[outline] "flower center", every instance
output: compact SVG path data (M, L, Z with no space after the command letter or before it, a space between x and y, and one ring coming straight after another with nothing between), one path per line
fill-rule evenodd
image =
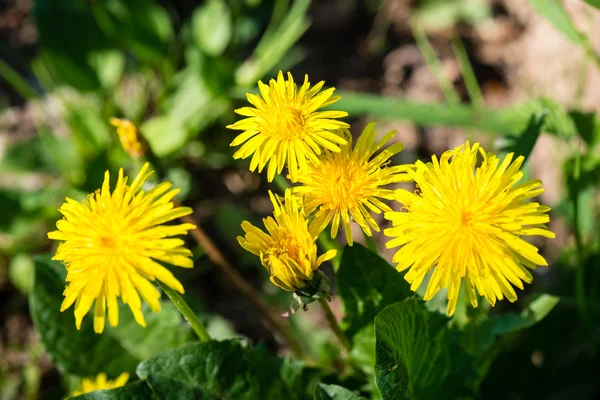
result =
M463 210L462 212L461 210L461 216L460 223L462 227L469 227L471 224L473 216L471 212Z
M109 248L114 249L117 247L117 242L114 237L111 237L101 236L99 239L101 246Z
M347 204L354 201L363 196L364 183L367 176L364 170L355 162L351 160L338 168L331 176L330 197L331 195L332 203L336 206L343 204Z
M275 126L275 134L279 136L281 139L292 140L303 136L305 131L305 125L306 121L301 110L289 107L283 107L278 113L274 114L273 119Z
M299 258L300 258L299 244L292 232L287 231L267 252L271 256L279 258L284 255L298 262L300 262Z

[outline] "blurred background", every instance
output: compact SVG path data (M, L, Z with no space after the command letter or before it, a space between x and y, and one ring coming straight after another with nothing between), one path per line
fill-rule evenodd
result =
M46 236L60 217L57 208L68 197L82 199L101 185L104 171L124 167L134 175L139 167L121 148L110 117L127 118L137 124L176 187L182 188L178 199L195 208L195 217L239 270L281 315L290 305L290 295L269 284L266 272L252 255L245 253L236 242L242 219L258 224L271 210L265 178L249 172L247 161L234 161L229 143L237 133L223 128L237 120L233 110L245 102L245 92L256 90L256 81L272 79L279 70L290 70L298 82L308 73L311 83L323 80L343 97L333 108L348 111L355 136L368 121L376 120L379 135L395 129L406 148L394 161L402 164L424 159L470 140L501 153L511 149L529 156L525 169L528 178L542 179L546 191L539 200L553 208L550 227L558 237L550 242L535 239L551 267L538 269L527 293L546 292L561 296L561 303L543 322L507 341L504 352L495 361L481 387L481 399L600 399L599 363L599 246L600 127L596 115L600 108L600 13L598 0L264 0L85 0L1 0L0 5L0 399L59 398L64 395L64 380L43 350L29 315L28 298L34 280L34 255L54 251ZM255 308L206 257L192 241L197 266L191 271L176 271L187 290L186 297L216 337L244 337L283 355L289 352L266 328ZM338 356L319 312L311 311L294 316L297 332L310 332L315 357L326 364ZM390 256L382 235L374 237L383 255ZM492 312L522 308L517 304L501 303Z

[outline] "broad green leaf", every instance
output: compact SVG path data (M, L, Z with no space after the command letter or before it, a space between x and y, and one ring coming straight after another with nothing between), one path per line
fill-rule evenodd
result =
M232 37L233 28L231 12L227 3L223 0L209 0L203 5L195 10L192 16L192 29L197 46L208 55L213 56L219 56L224 52Z
M75 328L75 320L72 308L60 313L60 306L63 299L63 293L65 285L64 276L60 277L57 271L65 270L63 266L56 262L38 257L36 261L36 277L33 291L29 299L31 316L43 343L52 360L61 371L81 376L92 376L103 371L110 376L116 376L125 371L134 371L139 360L119 343L117 339L109 335L96 335L93 331L93 323L91 318L85 318L80 331Z
M387 307L375 318L376 350L375 381L384 399L422 399L455 398L464 393L466 384L473 376L470 357L458 347L454 332L448 328L447 318L440 314L428 311L420 299L408 299Z
M336 276L338 292L342 302L345 314L344 325L349 336L353 336L356 332L366 325L372 325L375 316L387 305L403 300L412 294L408 283L404 280L403 276L384 260L369 250L359 244L345 247L342 255L341 264Z
M186 130L180 123L175 121L167 116L157 116L146 121L140 126L140 130L149 144L153 152L160 157L165 156L174 152L182 147L186 143L188 135Z
M166 10L155 0L106 0L101 2L93 3L92 8L95 20L104 34L112 40L114 44L130 50L140 59L155 64L161 64L166 60L167 42L173 38L173 30L171 20Z
M312 399L317 383L317 375L315 371L304 367L302 363L272 356L264 347L253 348L249 347L245 348L237 341L210 342L193 344L165 352L143 362L137 367L137 374L141 379L146 380L159 399L213 399L217 398L247 400L261 399L265 400L276 399Z
M501 150L506 153L515 153L514 158L522 156L527 160L532 151L539 136L543 131L546 118L550 111L548 110L543 110L534 114L533 114L525 131L516 137L513 138L509 137L511 141Z
M11 282L22 294L29 294L33 288L35 269L34 263L32 257L22 253L14 255L10 261L8 271L8 275Z
M96 71L90 58L91 54L111 47L111 43L97 25L87 4L76 0L35 0L35 12L34 12L39 41L40 53L45 65L60 84L66 84L81 90L93 90L100 88L100 82ZM57 21L60 21L60 29L57 29Z
M68 100L63 103L65 110L65 120L69 125L73 136L73 140L77 145L81 157L90 158L95 156L105 149L109 141L111 134L115 135L113 129L108 122L108 118L105 118L99 110L102 106L101 100L97 97L88 96L86 97L77 97L72 100Z
M577 44L582 44L584 39L582 35L578 30L563 5L561 0L529 0L529 2L536 11L545 18L558 30L574 43Z
M367 324L353 336L353 344L352 349L349 355L354 364L358 366L365 374L372 376L374 375L374 369L376 358L375 352L376 344L375 332L372 324Z
M353 365L364 373L368 382L363 387L364 390L370 392L372 399L380 399L381 395L375 383L374 377L375 375L376 353L376 341L374 327L372 323L364 327L355 334L352 338L352 349L349 355L349 357Z
M60 310L65 284L64 279L65 275L64 266L46 257L37 257L36 262L36 277L33 291L30 297L30 311L36 328L40 334L41 340L54 363L59 367L61 371L81 376L92 376L104 371L108 376L116 376L123 372L133 372L139 361L166 349L178 346L190 340L191 336L189 329L169 303L163 303L163 311L157 314L145 312L147 327L138 326L125 306L121 307L119 326L114 328L106 327L104 334L94 334L92 318L88 316L84 320L80 331L76 330L72 307L61 314Z
M501 352L506 351L510 346L511 334L533 326L546 317L559 301L559 297L543 294L535 300L519 314L509 313L490 317L482 321L474 321L466 326L461 338L461 346L474 357L474 366L479 378L475 383L475 388L485 377L493 362Z
M72 399L83 400L124 400L139 399L148 400L156 398L147 384L143 381L139 381L134 383L129 384L122 387L109 390L99 390L75 397Z
M163 301L161 304L161 311L158 313L148 313L145 316L147 326L145 328L141 326L132 318L128 318L130 311L128 306L124 304L120 306L119 315L124 317L120 320L118 327L112 328L108 326L106 328L107 332L119 341L120 344L139 360L144 360L166 349L175 348L185 343L190 342L193 338L191 329L188 324L183 321L179 312L171 302Z
M125 64L125 55L117 50L106 50L108 51L96 52L90 55L90 62L91 64L97 72L99 80L103 87L112 90L120 80L124 70Z
M340 386L334 385L319 384L317 391L317 395L314 400L357 400L364 399L364 397L361 397L349 390Z
M80 184L85 179L84 170L84 165L82 157L74 143L73 140L63 139L59 138L45 126L40 126L38 129L40 140L41 157L51 168L62 173L72 184Z
M578 133L588 146L594 146L600 139L600 123L595 112L591 112L587 113L576 111L571 111L569 114L573 121L577 129Z
M490 317L481 323L468 324L461 339L461 343L466 350L471 354L477 355L482 353L494 344L495 340L503 335L516 332L533 326L547 316L558 303L560 299L558 297L545 294L537 298L519 314L515 313L509 313Z

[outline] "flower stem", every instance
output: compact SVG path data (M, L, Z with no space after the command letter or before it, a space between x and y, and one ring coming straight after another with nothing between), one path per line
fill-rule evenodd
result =
M336 318L331 309L329 305L327 300L322 297L318 299L320 305L323 310L329 325L331 329L337 337L346 351L350 352L351 348L350 343L347 337L339 325Z
M197 316L185 301L180 294L168 286L157 280L159 286L167 295L192 328L202 342L210 341L211 339L204 326Z

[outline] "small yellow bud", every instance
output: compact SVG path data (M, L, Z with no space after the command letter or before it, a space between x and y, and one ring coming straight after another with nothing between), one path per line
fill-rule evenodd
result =
M139 134L138 130L134 124L130 121L125 119L111 118L110 123L117 128L117 134L119 135L120 141L125 151L133 158L139 158L145 154L146 147L143 142L143 138Z

